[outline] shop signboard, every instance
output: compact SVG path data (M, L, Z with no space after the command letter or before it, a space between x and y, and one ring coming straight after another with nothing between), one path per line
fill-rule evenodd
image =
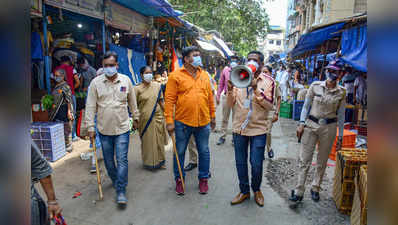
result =
M31 0L31 15L38 16L42 17L42 0Z
M104 0L45 0L45 3L52 6L65 9L76 13L96 18L100 19L104 19L104 14L102 9L103 1Z
M144 33L148 30L148 26L149 18L138 13L134 11L124 7L116 3L110 1L106 1L105 10L105 18L107 24L119 29L140 33Z

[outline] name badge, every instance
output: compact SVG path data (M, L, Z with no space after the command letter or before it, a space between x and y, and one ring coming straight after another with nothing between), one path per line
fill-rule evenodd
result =
M121 92L126 92L126 87L125 86L121 86L120 89Z
M243 102L243 107L247 109L250 107L250 100L249 99L245 99Z

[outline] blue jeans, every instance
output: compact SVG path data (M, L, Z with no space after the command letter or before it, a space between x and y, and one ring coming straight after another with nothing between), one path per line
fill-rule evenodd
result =
M250 158L251 170L252 178L251 185L253 192L259 191L261 185L263 173L263 166L264 154L266 142L266 134L257 136L244 136L234 133L233 138L235 151L235 155L236 165L241 193L245 194L250 193L249 179L248 172L248 165L247 161L248 157L248 148L250 143Z
M185 178L184 164L185 158L185 154L189 140L192 134L194 135L199 157L199 171L198 178L200 179L205 178L209 178L210 158L209 144L210 128L209 124L205 126L199 127L191 127L184 124L178 121L175 121L175 125L176 147L183 176ZM175 179L180 178L177 162L175 155L174 156L174 160L173 162Z
M101 144L99 134L97 127L97 117L96 115L94 120L95 124L95 132L96 134L95 139L96 147L97 149L101 149ZM92 148L92 144L90 140L90 148Z
M108 174L112 181L117 193L125 193L128 180L128 159L129 137L129 132L123 133L125 134L111 136L107 135L103 135L99 133L102 146L102 150L104 159L105 166ZM115 151L116 153L116 165L114 159L115 157Z

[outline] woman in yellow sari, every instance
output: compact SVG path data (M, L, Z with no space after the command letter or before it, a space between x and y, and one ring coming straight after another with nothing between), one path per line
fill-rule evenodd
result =
M163 94L160 83L153 81L153 74L151 68L147 66L140 68L140 74L143 81L142 83L135 87L135 91L137 99L138 108L140 112L139 124L138 128L142 144L141 147L143 164L144 168L152 170L155 169L165 169L165 146L168 140L167 139L164 114L164 101Z

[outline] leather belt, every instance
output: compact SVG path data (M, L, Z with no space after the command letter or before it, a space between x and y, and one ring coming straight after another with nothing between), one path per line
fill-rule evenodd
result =
M324 118L319 119L311 115L310 114L308 118L316 123L318 123L320 125L325 125L337 122L337 118L330 118L322 119Z

